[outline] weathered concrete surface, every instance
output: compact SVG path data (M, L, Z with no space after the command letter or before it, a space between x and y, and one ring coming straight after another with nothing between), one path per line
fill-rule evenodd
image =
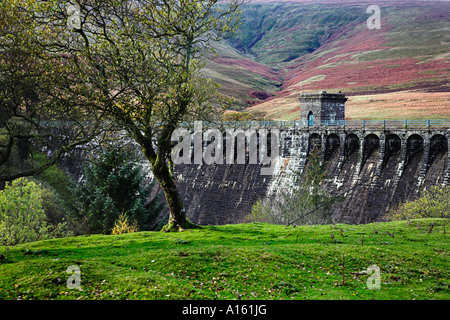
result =
M242 222L252 205L256 202L258 198L265 195L269 186L270 177L260 175L260 165L237 165L215 164L213 165L179 165L176 169L177 173L176 178L177 184L180 189L186 208L187 214L191 221L202 225L211 224L226 224Z
M202 225L236 223L244 221L257 199L267 197L281 188L288 188L295 183L296 174L301 175L308 160L308 155L313 144L319 145L322 151L322 159L328 163L328 175L322 186L331 194L345 196L344 200L335 204L332 209L335 219L340 222L351 223L366 223L380 220L389 209L404 201L416 198L429 185L449 185L450 175L450 162L449 131L444 129L440 130L352 130L337 127L331 128L285 129L280 132L279 151L280 156L276 159L274 174L270 176L260 175L260 165L250 164L216 165L179 165L175 168L178 187L185 202L187 214L191 221Z

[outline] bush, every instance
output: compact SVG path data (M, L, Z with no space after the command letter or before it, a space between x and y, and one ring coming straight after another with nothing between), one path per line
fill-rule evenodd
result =
M74 201L72 210L84 226L88 226L90 233L99 233L110 234L115 223L119 218L121 212L126 212L128 217L136 220L140 230L147 230L154 215L158 214L162 208L163 202L157 197L150 202L149 199L154 183L148 183L148 177L144 174L143 167L138 162L139 157L131 146L117 144L108 146L99 154L90 159L93 163L85 169L85 181L73 188Z
M326 191L321 188L321 184L326 176L327 168L327 163L322 163L320 156L320 148L314 148L309 156L307 165L303 176L299 178L298 186L294 186L289 190L280 190L273 198L260 200L255 203L248 218L248 221L259 222L265 222L275 224L289 224L294 222L299 225L327 224L332 222L331 206L338 198L328 195Z
M387 216L387 220L403 220L425 218L450 218L450 186L433 186L424 191L418 199L401 204L395 209L389 212Z
M46 217L43 202L44 189L38 184L25 178L20 178L7 185L4 190L0 191L0 240L3 245L14 245L22 243L46 239L54 237L61 236L66 234L66 226L63 222L56 225L49 224Z
M65 219L64 209L58 194L55 190L50 187L45 187L47 188L42 188L42 193L41 193L43 209L48 223L56 225L64 221Z
M125 213L121 213L113 226L111 234L116 235L127 233L139 232L139 226L138 228L137 220L133 219L132 221L129 220L127 214Z

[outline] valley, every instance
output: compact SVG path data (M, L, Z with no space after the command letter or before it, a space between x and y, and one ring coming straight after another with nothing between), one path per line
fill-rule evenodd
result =
M212 59L205 68L205 74L216 80L221 86L221 92L236 99L233 109L254 112L265 112L267 118L278 120L298 120L299 103L298 98L299 92L341 91L350 97L347 106L347 118L352 119L372 118L401 119L448 118L450 114L450 69L449 62L450 24L448 20L450 13L450 1L375 1L380 8L381 29L368 29L366 21L372 15L365 10L372 2L362 1L325 1L253 1L243 7L241 26L233 37L216 46L217 56ZM368 106L372 111L367 114Z

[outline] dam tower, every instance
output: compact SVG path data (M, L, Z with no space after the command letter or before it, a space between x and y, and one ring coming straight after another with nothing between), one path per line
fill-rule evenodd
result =
M345 118L345 103L347 99L344 94L340 92L336 94L328 93L325 91L317 93L302 93L299 98L300 102L300 120L305 127L310 127L321 126L322 124L331 125L339 125Z

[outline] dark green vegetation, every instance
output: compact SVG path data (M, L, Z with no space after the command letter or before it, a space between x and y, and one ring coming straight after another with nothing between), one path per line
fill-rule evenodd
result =
M263 4L260 3L243 7L242 25L233 36L230 42L239 51L253 55L256 61L271 65L280 66L285 62L291 61L314 51L324 44L336 30L344 26L353 25L364 23L367 18L360 6L337 6L309 5L290 3L273 3Z
M154 218L164 207L163 199L156 197L149 202L150 194L155 185L155 181L151 182L142 165L138 162L140 158L133 145L118 144L107 146L95 157L91 157L92 164L85 167L85 181L74 186L72 201L67 204L80 224L85 224L90 233L99 233L110 234L114 224L122 212L131 219L135 220L140 230L150 230Z
M111 234L113 227L119 218L120 214L124 214L130 222L134 222L139 231L161 229L162 225L158 225L157 217L165 207L161 192L155 188L155 181L150 179L143 166L143 157L132 145L117 141L115 145L103 145L102 150L97 150L83 161L79 160L75 162L80 166L85 165L81 181L70 174L65 172L55 165L32 178L22 178L6 184L6 190L0 190L0 244L9 245L51 238L75 235L100 233ZM37 153L33 156L38 162L44 156Z
M146 232L132 233L117 236L95 235L48 240L9 247L0 247L0 299L236 299L239 295L243 299L441 299L446 300L450 298L449 261L449 219L420 219L416 220L356 225L334 225L289 227L257 223L235 225L211 226L179 233ZM79 265L81 272L81 291L67 288L66 282L70 274L65 272L70 265ZM377 265L381 272L381 288L369 290L366 283L370 275L363 272L371 265Z
M0 167L0 181L8 181L41 173L81 146L100 136L105 139L110 131L121 131L134 140L149 163L153 174L164 194L170 214L168 223L171 230L188 224L183 202L175 184L170 156L172 147L171 135L183 120L213 117L216 110L227 104L218 91L215 83L200 74L207 56L211 53L211 42L218 41L234 31L239 20L237 13L242 1L232 0L219 6L217 1L140 1L137 7L135 1L92 0L80 2L73 8L57 0L47 1L33 0L25 3L19 0L5 0L0 3L0 39L2 43L0 77ZM27 144L34 147L23 149L29 154L40 144L47 146L52 139L56 149L49 153L54 155L43 166L8 173L10 157L15 146ZM55 137L54 133L67 128L60 137Z

